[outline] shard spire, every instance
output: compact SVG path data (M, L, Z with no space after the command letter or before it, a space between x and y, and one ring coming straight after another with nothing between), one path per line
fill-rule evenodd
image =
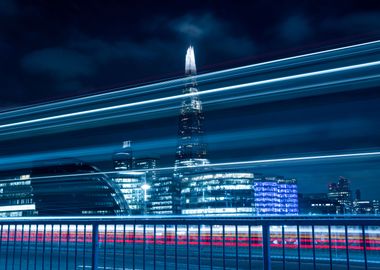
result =
M185 61L185 71L186 75L195 75L196 73L196 65L195 61L194 50L193 46L189 46L189 47L187 50Z
M186 56L185 69L186 75L188 76L185 80L185 86L183 90L183 94L193 94L183 97L179 119L178 136L179 134L175 163L175 167L180 167L185 166L185 167L208 163L206 156L207 154L206 145L203 141L203 122L204 118L202 110L202 103L197 93L198 92L196 78L196 67L193 47L191 45L187 50Z

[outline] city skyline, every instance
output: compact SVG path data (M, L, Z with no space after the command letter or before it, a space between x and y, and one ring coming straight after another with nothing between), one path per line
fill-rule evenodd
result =
M0 109L3 113L41 103L51 104L58 100L90 96L102 93L111 95L114 91L183 77L183 57L189 44L196 48L198 77L203 78L198 84L201 91L224 86L222 80L209 84L207 74L231 68L256 65L246 80L251 82L274 78L316 70L316 66L294 62L294 70L281 65L281 59L374 41L380 39L379 4L372 1L337 1L322 4L318 1L299 3L279 3L274 7L271 3L263 1L235 5L231 3L195 1L164 6L158 3L149 3L150 8L118 2L104 4L99 1L84 3L77 1L26 3L16 0L4 0L0 5L0 20L2 27L0 38L0 79L2 83ZM216 163L376 151L380 149L379 109L380 98L377 87L366 86L352 91L311 93L304 96L265 97L236 104L229 101L217 106L204 103L204 140L208 145L208 158ZM0 168L4 169L30 165L32 160L46 159L64 156L74 156L96 164L103 170L112 170L112 154L125 139L133 141L136 155L160 157L162 167L173 166L175 159L174 153L177 146L177 108L166 114L157 113L155 119L128 116L100 127L84 126L82 130L68 130L67 125L50 135L50 128L34 133L25 133L30 137L4 136L0 143ZM345 159L345 162L293 163L254 168L263 173L296 177L300 188L306 192L316 189L323 191L326 186L342 175L350 179L355 188L361 188L364 197L376 199L379 188L380 158ZM132 96L133 101L182 94L182 88L159 92L146 92ZM265 61L277 61L267 73L258 71ZM334 61L317 61L321 69L334 67ZM80 111L91 107L76 106L72 111ZM111 104L119 104L129 99L125 97ZM282 89L282 86L269 86L269 90ZM361 62L347 58L350 65ZM4 119L4 123L18 121L18 119ZM375 61L370 56L366 55L364 61ZM236 72L239 81L244 75ZM36 113L36 119L46 115ZM174 102L166 107L180 105ZM233 77L225 78L230 84Z
M208 143L211 160L222 161L228 156L228 161L234 160L236 155L242 160L258 160L262 158L277 157L279 153L285 153L272 146L273 140L266 138L266 135L278 137L293 134L312 134L311 139L321 139L320 133L314 134L316 130L326 129L323 120L329 123L330 134L336 137L331 144L327 141L318 145L304 145L300 147L287 137L283 137L291 143L283 148L292 156L301 156L305 155L304 149L311 148L307 151L320 148L330 149L332 145L338 152L346 149L345 140L336 140L347 135L358 137L359 133L339 133L339 128L355 127L360 123L358 119L366 117L365 129L361 130L360 136L368 135L374 139L367 141L352 141L362 148L367 143L376 144L378 131L371 125L371 121L377 121L373 111L376 107L377 101L376 89L370 89L310 97L303 97L293 100L283 100L270 102L272 107L266 108L267 102L257 104L253 107L247 106L242 106L239 111L228 109L208 110L207 105L205 109L207 114L205 139ZM101 141L111 141L117 142L121 133L131 133L131 126L138 127L136 134L128 137L138 143L137 151L138 155L161 156L163 167L174 159L172 150L176 143L175 133L177 116L160 119L159 126L150 120L146 120L139 124L118 125L116 130L111 126L107 135L97 128L93 134L92 142L102 145ZM312 170L313 177L311 177L310 168L297 173L298 164L289 164L286 169L269 169L259 167L258 171L270 175L290 175L299 179L301 190L319 188L321 192L327 184L343 174L350 179L375 179L376 172L369 172L369 177L363 173L363 168L369 170L377 170L376 161L358 163L352 159L356 166L340 164L336 165L327 162L327 165L310 164L317 170ZM321 110L318 106L331 97L338 101L332 108L321 106L328 111L334 112L338 115L315 115ZM75 139L70 144L84 146L89 142L83 133L67 132L65 134L72 134ZM363 196L376 200L376 190L367 184L367 190L363 188ZM164 133L168 136L169 140L165 136L163 142L156 138L147 143L144 139L147 135L154 134L161 138ZM349 118L342 116L349 111L353 104L366 104L360 110L350 111ZM98 164L105 170L110 167L108 156L104 154L103 161ZM42 135L43 145L37 142L41 138L35 138L35 147L51 147ZM321 124L309 123L305 117L308 112L314 121L320 117ZM293 122L294 118L302 124L289 129L285 124ZM9 144L2 147L3 151L11 146L13 153L17 152L18 145ZM223 130L219 129L224 126L229 126L233 123L237 131ZM60 137L55 137L61 142L52 147L67 147ZM321 168L336 166L328 172L321 173ZM310 183L314 183L317 181L327 181L323 184L310 187ZM258 123L267 129L256 129L252 127ZM356 177L346 173L350 170L356 173ZM265 153L259 148L269 145ZM302 117L297 113L300 109L304 109ZM272 111L275 104L280 111ZM235 138L244 139L243 145ZM158 128L159 132L148 132L152 127L152 131ZM140 130L144 127L147 133L143 134ZM229 142L221 147L220 142ZM276 122L281 122L281 126L276 126ZM351 142L350 149L356 146ZM372 192L372 196L367 195L368 191ZM223 114L223 121L218 117ZM117 150L117 143L112 147ZM255 148L260 151L249 151ZM294 117L289 122L289 116ZM235 122L238 116L240 122ZM260 140L250 140L256 137ZM244 147L245 151L238 151ZM123 141L126 136L122 134ZM267 121L269 116L272 121ZM247 127L245 123L251 123ZM269 129L268 125L273 125ZM223 152L223 156L218 155ZM273 166L278 167L278 163Z
M226 269L298 270L303 269L380 269L380 2L371 0L247 1L112 1L92 0L38 1L0 0L0 269Z

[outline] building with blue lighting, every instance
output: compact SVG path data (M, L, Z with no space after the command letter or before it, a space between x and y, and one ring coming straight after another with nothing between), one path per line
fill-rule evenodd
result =
M253 185L254 195L255 209L257 215L297 215L299 211L298 206L298 192L297 183L296 179L285 179L282 177L274 176L276 177L269 177L267 176L260 179L256 179Z

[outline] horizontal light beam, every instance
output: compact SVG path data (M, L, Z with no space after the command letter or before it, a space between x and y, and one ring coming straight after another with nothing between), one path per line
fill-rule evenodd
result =
M276 163L292 162L307 161L314 161L335 159L352 158L373 158L380 157L380 151L376 151L372 152L364 152L356 153L336 154L324 155L308 156L296 157L282 158L266 159L258 160L242 161L232 162L216 163L201 165L191 166L187 166L173 167L175 166L157 168L149 169L127 170L116 170L100 172L81 173L73 174L56 175L31 177L28 179L42 179L63 178L98 175L104 175L113 174L118 177L132 177L141 176L140 172L161 171L168 171L185 169L194 168L208 168L229 167L234 166L238 167L252 165L256 165ZM8 182L21 181L14 178L7 179L1 179L2 182Z
M126 108L163 102L175 100L195 96L203 96L208 94L212 94L220 92L224 92L234 90L241 88L251 87L256 86L304 78L322 75L329 74L358 69L371 67L380 65L380 61L375 61L366 63L342 67L311 72L288 76L265 80L218 88L201 91L200 92L184 94L166 97L148 100L118 105L88 110L58 115L23 121L0 125L0 129L2 129L19 126L61 119L97 113Z

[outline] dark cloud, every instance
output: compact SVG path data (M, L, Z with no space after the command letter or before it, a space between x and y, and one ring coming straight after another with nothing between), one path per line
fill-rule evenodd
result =
M0 15L3 16L13 16L17 15L19 10L16 1L12 0L1 0L0 3Z
M63 48L48 48L40 50L34 51L26 55L22 58L21 63L22 67L28 72L33 73L38 73L47 74L51 76L60 80L65 79L91 75L95 71L92 64L91 59L84 55L75 51Z
M106 64L111 61L119 59L138 59L140 60L151 59L157 56L154 49L148 44L140 43L126 39L121 39L113 41L109 41L102 39L94 37L87 36L83 36L76 39L72 39L68 41L67 46L72 49L80 52L87 55L93 59L100 64Z
M373 6L347 4L343 6L333 3L327 6L317 3L290 5L276 5L260 1L243 5L234 5L230 3L214 3L193 1L191 5L187 3L174 5L150 4L149 9L121 2L104 5L101 1L92 1L91 4L78 1L47 1L34 4L17 2L16 0L2 0L0 4L0 21L1 25L0 38L0 80L3 86L3 92L10 92L0 106L4 106L5 102L20 105L58 98L64 92L66 97L84 94L126 85L154 80L181 76L183 72L183 54L190 43L195 45L198 69L202 72L253 63L259 61L297 54L294 48L309 46L312 51L318 50L318 42L349 35L379 31L378 11ZM14 95L12 90L16 87L21 94Z
M65 38L59 42L59 46L28 51L20 60L22 69L33 79L37 80L45 79L44 85L51 91L51 95L64 92L68 95L73 95L83 93L83 89L101 89L126 84L148 78L152 80L164 77L179 76L183 73L183 56L187 46L191 44L196 45L197 55L202 70L202 63L208 63L210 58L218 58L223 61L254 54L255 48L253 40L247 35L238 35L233 32L234 27L232 23L222 21L210 13L202 13L198 14L189 14L172 18L154 17L147 27L140 26L146 33L147 38L139 39L134 39L129 35L112 37L101 35L96 35L77 29L73 32L69 32ZM162 37L161 32L167 33ZM44 95L48 94L45 90ZM177 54L173 54L176 50Z
M247 34L243 35L238 35L234 32L235 24L227 22L221 20L209 13L204 13L206 14L196 15L189 14L173 20L169 22L169 26L174 32L178 34L180 38L191 43L200 44L200 48L204 49L204 46L215 54L225 55L229 58L247 56L252 55L256 49L253 38Z
M296 14L298 15L292 15L288 17L280 24L279 29L279 34L282 40L287 42L288 43L299 43L305 40L310 37L313 33L313 30L310 24L309 20L305 15L301 14Z

